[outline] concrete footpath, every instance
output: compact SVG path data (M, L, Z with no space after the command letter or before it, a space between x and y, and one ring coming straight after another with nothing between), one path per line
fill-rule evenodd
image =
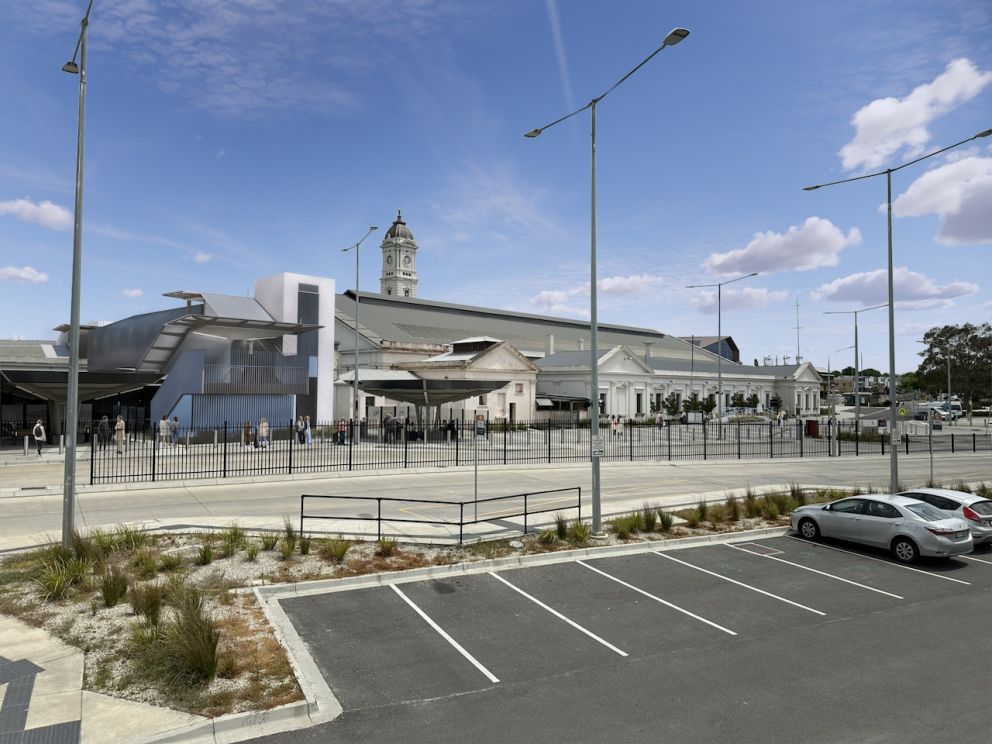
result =
M210 721L196 716L83 691L83 652L17 621L0 615L0 742L20 744L45 741L55 744L136 742L239 741L271 731L309 725L328 713L328 705L314 706L313 699L264 715L243 715ZM247 479L212 485L198 483L160 484L79 493L76 508L76 526L84 530L126 522L163 530L218 528L235 521L252 529L279 529L285 517L298 517L300 493L313 493L472 501L475 475L470 467L444 470L336 474L294 478ZM885 489L889 476L889 458L876 455L856 458L761 461L647 462L604 464L602 468L603 514L608 515L651 503L667 507L696 503L699 499L722 500L728 492L741 493L748 485L758 491L797 483L807 486L868 486ZM60 532L62 494L10 489L0 497L0 553L54 540ZM484 468L479 471L479 496L493 496L579 486L583 489L584 515L589 518L589 463L568 465ZM935 455L934 476L946 483L992 481L992 453ZM899 457L900 479L906 487L927 481L931 461L925 454ZM275 619L280 638L293 633L292 627ZM278 604L262 600L271 616ZM283 590L298 594L304 587L294 585ZM319 685L311 671L302 680ZM358 582L378 581L380 577L357 577Z

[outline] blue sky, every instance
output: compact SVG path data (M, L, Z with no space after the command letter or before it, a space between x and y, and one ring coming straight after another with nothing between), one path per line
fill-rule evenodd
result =
M82 321L108 320L175 305L160 293L182 289L245 294L259 276L285 271L333 276L340 291L354 285L352 255L339 252L376 223L382 232L363 246L363 290L378 291L379 239L400 208L418 243L419 297L539 313L588 316L589 118L586 112L532 140L522 134L583 105L650 53L675 25L692 30L684 43L665 50L600 104L598 114L600 319L684 335L716 334L715 297L683 285L710 283L757 270L761 275L723 289L723 330L735 337L744 359L795 356L798 298L801 356L818 364L851 364L852 319L823 313L885 303L885 182L878 179L807 193L800 187L892 166L992 127L992 6L985 0L785 2L686 2L559 0L358 0L312 3L283 0L96 0L91 19L88 74ZM0 338L50 338L53 326L68 321L78 82L59 68L73 50L86 0L5 0L0 18ZM992 313L992 139L987 137L894 175L897 371L916 368L920 334L935 324L987 321ZM887 370L887 315L876 309L859 320L864 364Z

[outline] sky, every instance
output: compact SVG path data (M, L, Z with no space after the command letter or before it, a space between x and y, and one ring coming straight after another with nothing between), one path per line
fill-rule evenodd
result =
M680 25L692 33L682 44L666 48L596 106L599 322L648 327L677 336L717 334L716 291L685 288L760 273L722 289L722 331L734 337L744 362L804 360L839 368L853 363L853 315L825 315L887 302L885 176L808 192L801 187L892 168L992 127L992 5L986 0L835 0L829 3L764 0L758 3L637 0L460 0L96 0L90 20L87 71L81 321L108 321L176 305L161 293L178 290L249 294L257 278L285 271L334 277L339 292L354 286L353 253L341 253L377 224L381 231L362 246L362 291L379 291L380 241L399 209L418 243L419 298L588 319L590 282L590 116L587 110L529 140L522 135L581 107L613 85ZM87 0L3 0L0 20L0 338L55 338L54 326L69 321L79 78L59 69L73 52ZM987 322L992 314L992 136L893 173L893 248L897 373L917 368L922 334L934 325ZM885 308L858 315L863 366L888 370L888 320Z

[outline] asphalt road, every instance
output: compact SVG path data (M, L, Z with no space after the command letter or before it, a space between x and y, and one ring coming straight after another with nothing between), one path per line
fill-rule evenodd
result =
M914 571L893 563L883 554L833 542L828 548L783 536L736 547L724 545L561 564L283 600L283 606L345 710L336 720L313 728L258 738L256 742L608 742L987 742L992 717L988 704L992 645L987 629L992 603L992 554L986 549L970 558L921 563Z

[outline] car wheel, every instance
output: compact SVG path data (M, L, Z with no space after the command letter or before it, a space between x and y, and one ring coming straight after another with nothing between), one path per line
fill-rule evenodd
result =
M906 538L897 538L892 545L892 550L893 554L897 560L903 563L911 563L915 561L919 555L917 547L914 542Z
M798 525L798 532L804 539L813 540L820 538L820 531L818 526L815 521L810 518L802 518Z

